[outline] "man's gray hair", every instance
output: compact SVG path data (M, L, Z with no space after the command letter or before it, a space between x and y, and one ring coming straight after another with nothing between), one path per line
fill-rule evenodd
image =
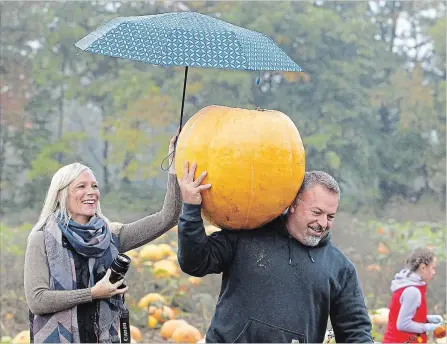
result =
M297 201L302 193L315 185L321 185L328 190L333 192L338 195L338 199L340 199L340 189L337 181L329 174L325 172L321 171L311 171L305 173L304 179L299 191L296 197L295 202Z

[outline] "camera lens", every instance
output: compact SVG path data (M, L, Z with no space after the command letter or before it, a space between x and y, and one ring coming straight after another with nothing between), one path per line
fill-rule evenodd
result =
M114 260L111 267L117 272L124 273L128 270L131 260L127 255L123 254L118 254L116 258Z
M118 254L112 263L110 267L111 271L110 279L109 280L113 283L114 283L123 278L129 268L131 260L127 255L123 254Z

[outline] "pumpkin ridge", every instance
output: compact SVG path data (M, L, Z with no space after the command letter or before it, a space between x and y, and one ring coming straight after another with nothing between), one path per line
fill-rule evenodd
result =
M248 224L252 202L254 197L253 194L255 192L254 187L254 173L253 162L251 158L250 165L251 171L250 190L248 203L245 221L244 227L246 227ZM252 153L253 155L253 151L252 149Z
M217 133L219 132L221 126L220 124L225 118L233 109L229 107L213 105L211 109L219 109L222 111L221 115L216 115L213 111L212 115L218 119L215 121L213 130ZM210 214L209 212L205 212L207 221L218 227L221 227L217 223L219 221L223 222L219 215L214 213ZM213 191L208 189L208 192L204 193L206 200L211 206L210 209L215 209L217 208L214 202L213 203L214 198L212 196ZM213 148L213 143L217 135L214 135L209 143L207 147L206 154L206 161L210 162L210 157L209 150ZM213 222L217 222L213 224L211 218L212 220L213 216L215 220L217 216L220 219L217 221L213 221ZM215 183L218 184L216 179L213 179L213 182L217 182ZM220 160L218 156L217 158L218 162Z

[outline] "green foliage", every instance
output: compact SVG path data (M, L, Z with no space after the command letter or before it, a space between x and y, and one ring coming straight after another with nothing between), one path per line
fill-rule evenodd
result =
M26 238L30 231L32 227L32 225L28 223L24 223L17 227L9 227L4 223L0 221L0 250L3 254L7 253L13 255L18 258L22 258L25 252L23 243L26 241Z
M389 249L389 254L397 253L400 254L406 254L417 247L421 246L430 248L434 251L440 262L445 262L447 259L447 253L445 249L445 244L447 240L447 228L444 224L421 222L413 222L409 221L404 223L400 223L393 220L386 221L388 222L371 221L368 226L374 234L380 228L379 234L375 239L386 244ZM382 254L381 259L388 259L388 254Z
M184 3L191 9L264 33L276 41L290 57L304 68L305 73L262 72L260 86L255 84L257 72L189 68L184 123L190 115L210 104L247 108L259 107L279 110L289 115L299 129L306 151L308 169L327 170L339 180L342 187L346 207L354 211L365 204L383 206L395 195L415 202L425 195L435 194L443 207L445 200L445 5L438 1L427 3L389 1L373 5L367 2L259 2L218 2L199 1ZM179 118L184 67L151 66L133 61L86 53L74 47L74 42L113 17L157 13L177 8L175 4L133 2L116 4L55 2L42 4L2 3L2 20L2 47L5 52L6 82L15 92L13 98L1 98L8 124L14 124L16 132L5 135L3 125L1 158L8 161L0 172L0 185L8 190L9 205L34 203L35 196L25 200L14 191L14 176L22 170L25 182L47 179L61 165L79 159L92 166L106 191L120 190L132 183L162 179L160 164L166 155L169 138L175 131ZM422 33L434 44L434 52L426 56L417 52L421 48L397 43L393 25L404 11L412 25L408 32L414 38ZM77 141L68 141L66 134L84 131ZM424 17L424 11L436 9L436 17ZM29 41L37 41L42 46L32 49ZM36 184L30 194L41 192ZM20 74L24 76L20 82L13 79ZM55 137L52 143L42 141ZM431 47L421 43L425 51Z
M48 144L44 146L36 158L31 163L31 167L29 171L29 178L32 180L42 176L47 176L53 174L64 165L57 160L57 155L62 154L73 158L73 148L76 143L85 139L86 137L86 133L78 132L80 133L70 132L72 133L67 133L57 142ZM69 161L72 159L66 159Z

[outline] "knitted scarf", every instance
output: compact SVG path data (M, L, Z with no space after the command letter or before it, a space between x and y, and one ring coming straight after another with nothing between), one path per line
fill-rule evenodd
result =
M71 245L79 254L88 257L89 273L90 271L89 287L93 287L95 275L104 274L118 253L118 238L111 233L109 229L101 218L95 216L85 225L81 225L71 220L68 225L60 221L49 221L44 228L45 246L49 265L50 277L50 289L55 290L75 290L77 285L74 260L71 250L63 247L62 239L64 235ZM72 308L51 314L35 315L31 326L35 343L76 343L80 342L77 314L77 306ZM98 300L98 316L95 325L95 330L99 343L120 343L118 335L120 313L123 307L123 300L121 295L117 295L111 298Z

